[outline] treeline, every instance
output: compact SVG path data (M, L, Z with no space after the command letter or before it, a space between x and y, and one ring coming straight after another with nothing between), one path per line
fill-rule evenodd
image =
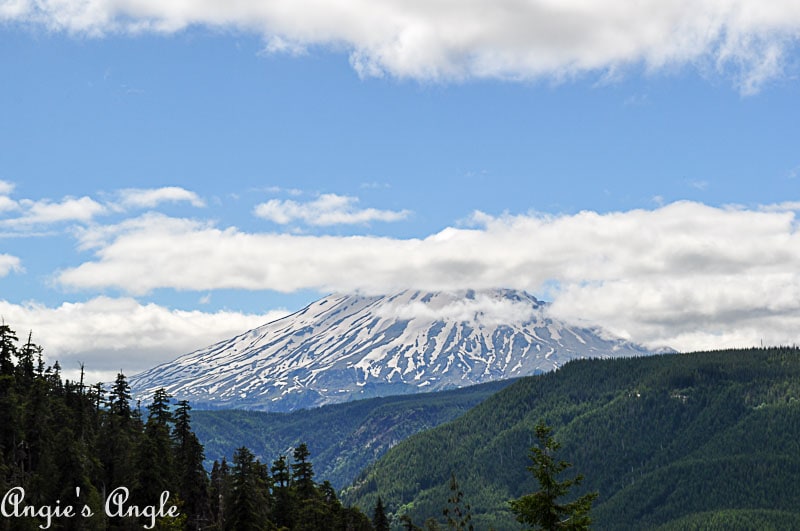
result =
M235 410L193 411L193 429L204 444L207 462L231 456L241 445L253 449L257 455L274 457L305 442L314 457L314 468L318 476L328 479L337 491L349 485L361 470L382 456L394 445L414 434L455 419L490 396L511 384L511 379L444 391L366 399L287 413L271 413L256 411Z
M276 531L281 530L304 531L370 531L374 529L371 520L357 508L343 507L338 499L335 490L327 480L320 484L314 481L314 473L307 446L303 443L294 449L291 463L283 454L269 466L258 461L248 448L242 447L235 452L231 466L224 457L221 462L215 461L211 474L212 528L236 531Z
M239 448L229 466L226 460L216 463L210 478L204 467L204 450L191 427L190 406L185 400L172 405L170 396L161 388L144 409L138 404L132 405L129 385L124 375L120 373L108 391L102 384L86 385L82 371L78 381L62 380L58 362L45 367L41 347L33 343L31 335L23 343L6 323L0 324L0 494L2 498L1 530L23 531L40 529L111 530L155 529L164 530L293 530L371 531L371 521L360 511L342 506L329 483L316 484L306 445L296 447L291 463L282 455L269 468L257 461L247 448Z
M408 515L418 522L441 513L441 500L447 496L447 479L455 472L471 505L473 523L476 529L515 530L519 528L507 502L537 487L525 470L535 426L540 421L554 428L553 436L562 443L562 456L587 478L573 493L600 492L591 513L598 529L719 528L756 514L777 529L800 528L800 491L797 486L800 475L800 349L787 347L691 353L626 359L572 361L554 373L521 379L453 421L404 440L359 476L341 495L344 502L370 508L380 496L390 517Z

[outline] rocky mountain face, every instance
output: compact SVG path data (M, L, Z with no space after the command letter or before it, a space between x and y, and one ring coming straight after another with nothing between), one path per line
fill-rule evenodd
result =
M195 408L241 408L271 411L287 411L362 398L448 389L553 370L573 358L638 356L650 353L645 348L596 330L571 326L548 317L546 304L521 290L468 290L455 293L408 291L386 296L330 295L293 314L130 377L133 396L145 399L160 386L177 398L190 400Z

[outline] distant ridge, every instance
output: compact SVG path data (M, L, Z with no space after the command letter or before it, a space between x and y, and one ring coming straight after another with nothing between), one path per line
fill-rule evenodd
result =
M613 338L599 330L571 326L547 316L545 304L524 291L498 289L481 291L439 292L408 291L386 296L333 295L322 298L298 312L151 369L129 378L134 397L146 398L160 386L177 398L190 400L195 408L240 408L270 411L287 411L362 398L441 390L549 371L574 358L637 356L648 354L649 350L625 340Z

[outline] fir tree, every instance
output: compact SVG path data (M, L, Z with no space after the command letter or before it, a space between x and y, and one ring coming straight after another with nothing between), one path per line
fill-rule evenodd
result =
M136 487L134 491L134 500L141 506L152 505L165 490L175 494L175 469L173 461L173 452L170 425L172 417L169 407L169 396L163 388L155 391L151 404L147 406L149 414L137 452L136 468L138 472Z
M215 529L222 529L224 522L226 512L225 501L229 498L230 482L230 471L225 456L220 462L215 460L212 467L210 482L209 494L211 509L211 518L215 525Z
M17 355L18 360L16 368L17 383L23 389L29 389L33 384L35 373L34 356L41 356L42 348L32 343L32 332L30 332L27 341L19 351Z
M263 476L260 469L261 465L255 461L252 453L245 447L241 447L236 452L233 459L232 480L230 495L230 500L226 505L230 508L225 517L225 529L233 531L261 531L268 528L267 512L268 508L268 500L266 499L267 487L263 482Z
M102 412L103 421L100 429L98 450L103 469L102 490L103 498L114 489L121 486L133 488L136 478L136 451L141 433L141 425L134 420L130 405L130 389L124 374L119 373L108 397L107 404L107 411Z
M564 460L555 461L554 455L561 445L550 436L552 429L541 423L536 426L535 433L540 445L530 448L530 457L534 464L527 468L534 474L540 485L540 490L517 499L510 502L512 512L514 512L519 522L533 526L533 529L554 530L587 530L591 522L589 514L592 502L598 495L597 493L588 493L569 503L559 503L558 499L568 494L572 485L579 485L583 479L582 475L562 481L557 481L557 476L572 465Z
M0 325L0 376L5 375L14 375L15 371L14 360L17 354L17 343L18 339L15 332L3 321Z
M289 469L286 462L286 456L282 455L275 461L270 469L272 476L274 504L273 513L273 521L280 527L292 528L294 510L292 493L290 489L290 481L291 477Z
M292 472L292 481L299 500L306 500L312 498L315 493L315 486L313 480L314 473L312 463L308 460L310 453L305 443L302 443L295 448L293 455L294 462L291 466Z
M208 480L203 464L205 458L203 448L196 436L191 429L189 412L191 408L187 400L182 400L178 404L174 414L175 421L172 436L174 445L176 474L179 496L183 500L186 513L191 515L188 520L189 529L199 529L202 521L206 519L209 513Z
M390 531L389 522L381 497L379 496L374 509L372 523L375 531Z

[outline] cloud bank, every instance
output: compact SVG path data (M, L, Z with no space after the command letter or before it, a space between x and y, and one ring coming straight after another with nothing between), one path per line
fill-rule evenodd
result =
M737 207L717 208L693 202L678 202L655 209L600 214L592 212L556 216L528 215L495 217L480 213L473 215L474 228L448 228L424 238L408 239L368 236L315 236L249 232L155 214L139 217L100 232L88 228L81 238L91 243L97 258L61 272L57 280L66 287L81 289L119 289L139 296L159 288L206 291L227 288L257 290L385 293L403 289L448 290L505 287L527 290L551 298L553 315L588 325L601 325L621 336L655 346L666 344L683 350L760 343L796 343L800 326L800 236L792 203L755 209Z
M436 305L415 300L411 301L394 301L381 305L375 313L380 317L406 319L472 321L488 326L495 326L503 324L521 324L535 319L539 313L531 305L523 302L494 297L485 293L479 293L470 298L454 300L442 305Z
M35 303L15 304L0 299L0 313L21 338L32 330L34 342L44 346L44 353L51 364L58 360L66 377L75 379L79 373L80 363L84 363L87 370L87 382L112 381L118 370L130 375L181 355L217 342L287 315L285 310L276 310L261 314L246 314L228 311L208 312L175 310L154 304L142 304L131 298L98 297L82 303L64 303L56 307L50 307Z
M0 4L0 19L81 35L100 36L111 33L174 32L193 26L246 30L263 35L266 52L300 54L310 46L331 46L349 51L352 66L361 76L391 76L424 80L462 80L472 78L527 80L541 78L562 79L590 72L613 75L632 64L651 70L688 66L729 74L743 94L755 92L767 81L782 74L788 49L796 45L800 29L800 4L789 2L694 0L660 1L597 0L592 2L535 0L523 3L512 0L480 0L456 3L439 0L412 2L401 0L360 0L269 2L254 0L203 0L192 2L166 2L159 0L128 0L120 3L92 0L3 0Z

